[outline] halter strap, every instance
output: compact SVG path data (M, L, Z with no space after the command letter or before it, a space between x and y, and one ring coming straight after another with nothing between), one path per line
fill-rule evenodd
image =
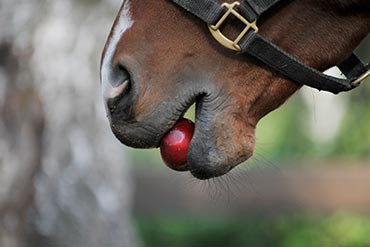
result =
M214 24L220 17L223 13L224 12L224 8L213 0L173 0L173 2L177 4L186 10L202 20L204 22L210 25Z
M272 7L281 0L244 0L242 3L242 5L246 5L247 4L253 9L257 16L256 19L266 11Z
M319 90L331 92L335 94L353 89L357 86L351 82L357 79L357 73L352 68L348 68L345 74L353 76L351 79L342 79L327 75L313 68L306 65L268 41L260 35L256 34L249 40L247 44L241 44L242 52L251 55L293 81ZM365 67L365 66L361 63L361 73ZM350 62L346 60L344 63ZM355 72L356 76L353 75Z
M357 87L363 79L369 75L370 63L366 66L353 54L341 64L337 66L348 79L342 79L327 75L305 64L296 58L292 56L258 34L258 28L255 23L261 15L281 0L245 0L240 3L228 4L221 5L213 0L172 0L177 4L207 23L214 37L221 43L231 49L239 51L242 54L247 54L252 56L296 83L303 84L321 90L331 92L335 94L345 91L351 90ZM235 41L228 40L221 32L219 28L230 14L235 16L247 26ZM226 39L225 43L222 39Z

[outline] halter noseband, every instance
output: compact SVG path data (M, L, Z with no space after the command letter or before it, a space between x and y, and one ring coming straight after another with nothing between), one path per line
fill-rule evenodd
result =
M349 91L355 88L370 75L370 64L364 65L358 57L353 54L342 63L338 67L347 79L342 79L327 75L313 68L308 66L275 45L258 34L257 20L263 13L282 0L245 0L241 2L227 3L219 4L213 0L174 0L172 1L199 18L207 24L212 35L219 43L227 48L241 53L250 55L297 83L302 84L321 90L331 92L335 94L345 91ZM235 17L246 26L235 40L231 40L224 35L220 29L230 15Z

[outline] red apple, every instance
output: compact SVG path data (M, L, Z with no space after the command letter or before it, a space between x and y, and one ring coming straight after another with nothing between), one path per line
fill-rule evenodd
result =
M162 158L165 164L170 168L177 171L188 171L187 158L187 154L188 148L194 132L194 123L187 119L181 118L169 132L165 135L161 141L160 150Z

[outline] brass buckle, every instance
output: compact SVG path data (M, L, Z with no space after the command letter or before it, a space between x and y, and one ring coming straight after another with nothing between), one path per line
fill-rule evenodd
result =
M250 29L253 29L256 34L259 30L256 24L256 20L251 23L247 20L235 10L236 5L237 6L241 4L239 2L235 2L231 4L227 3L223 3L222 6L227 8L226 12L217 23L216 25L208 25L208 27L210 31L213 36L219 43L225 47L235 51L240 51L241 49L238 43L240 42L240 41ZM226 37L219 29L225 21L230 14L234 15L236 18L246 25L244 29L238 36L235 40L231 40Z
M370 76L370 70L368 70L368 71L361 75L359 78L352 82L354 85L358 85L362 83L366 78Z

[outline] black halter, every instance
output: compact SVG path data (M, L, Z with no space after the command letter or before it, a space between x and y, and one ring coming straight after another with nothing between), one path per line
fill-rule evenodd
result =
M285 52L258 34L257 19L264 13L281 0L245 0L240 3L239 2L219 4L213 0L172 0L177 4L207 23L212 34L216 40L226 47L244 54L249 54L293 81L300 84L304 84L319 90L328 91L336 94L340 92L352 90L356 87L366 78L370 75L370 64L364 65L357 56L353 54L341 64L338 67L347 79L341 79L327 75L315 69L304 64L296 58ZM245 24L245 28L235 40L231 40L224 36L219 29L230 15L234 16L243 23Z

